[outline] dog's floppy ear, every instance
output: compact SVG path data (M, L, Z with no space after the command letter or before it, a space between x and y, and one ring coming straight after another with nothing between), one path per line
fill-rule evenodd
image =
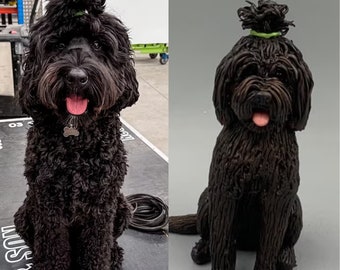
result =
M227 54L221 61L216 70L215 79L214 89L213 94L213 103L215 107L215 112L218 120L222 125L227 126L231 122L234 115L230 107L231 95L231 89L232 79L230 74L231 72L231 62L232 60L231 53Z
M297 65L297 80L296 89L293 89L293 108L292 116L289 122L289 127L295 131L299 131L304 129L307 123L308 118L311 107L311 97L312 89L314 84L311 73L306 63L303 61L301 53L298 52L297 55L299 59Z
M41 19L40 21L31 27L30 32L31 36L30 37L29 49L26 56L23 66L24 73L20 81L18 95L18 102L22 109L22 112L31 116L35 113L40 104L37 97L38 79L40 73L43 67L43 55L38 51L44 41L41 37L39 29L42 24L44 19Z
M119 66L118 80L118 84L120 95L118 99L115 104L115 108L119 111L124 108L133 105L138 99L139 95L138 88L138 84L136 76L136 72L134 66L133 53L128 33L128 30L120 20L116 17L105 13L102 17L103 22L106 26L107 34L112 33L112 38L117 44L117 51L115 52L115 56L113 60L115 65Z
M134 63L132 59L125 65L125 66L122 70L120 78L120 86L122 93L116 102L116 106L115 106L119 111L126 107L131 106L137 101L139 97L138 86L138 82L136 76L136 72L134 68Z
M37 105L36 90L36 85L33 84L34 77L34 74L38 74L37 65L34 64L34 62L32 58L31 59L27 58L24 67L25 72L21 80L19 88L18 97L19 104L22 108L22 112L31 116L33 108Z

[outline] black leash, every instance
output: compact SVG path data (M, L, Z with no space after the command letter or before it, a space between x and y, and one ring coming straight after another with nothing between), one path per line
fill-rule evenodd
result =
M126 196L127 201L131 204L133 208L132 213L132 217L129 223L129 227L135 229L142 231L149 232L154 232L158 231L163 230L168 223L169 216L168 215L168 206L159 198L151 195L145 194L134 194Z

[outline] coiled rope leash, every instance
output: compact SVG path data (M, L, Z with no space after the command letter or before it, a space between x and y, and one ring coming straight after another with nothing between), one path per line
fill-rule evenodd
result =
M145 194L139 193L141 194L134 194L126 196L127 201L131 204L133 208L132 213L132 217L129 223L129 227L142 231L150 232L154 232L162 230L168 223L169 216L168 215L168 206L159 198L151 195Z

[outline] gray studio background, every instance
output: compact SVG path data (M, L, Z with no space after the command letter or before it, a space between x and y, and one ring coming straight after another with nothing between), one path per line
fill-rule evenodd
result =
M208 171L215 140L221 128L216 119L212 103L212 93L215 70L222 57L227 54L242 35L247 35L249 31L243 31L236 12L239 7L246 5L245 1L233 0L216 0L212 1L200 0L170 0L170 90L169 188L170 208L171 215L195 213L199 196L208 183ZM277 2L287 4L290 9L286 19L294 20L296 27L290 29L286 37L292 40L303 53L305 60L312 71L315 83L310 118L306 129L298 134L300 154L300 170L301 182L299 193L302 202L304 227L296 248L298 270L339 270L339 114L339 2L335 0L322 1L318 0L283 0ZM190 254L191 248L199 236L182 236L170 234L169 241L169 270L210 269L210 265L198 266L191 261ZM237 270L248 270L253 268L254 254L238 253Z

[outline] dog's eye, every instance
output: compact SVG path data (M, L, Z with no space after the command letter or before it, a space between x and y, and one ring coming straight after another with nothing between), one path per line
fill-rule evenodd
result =
M279 79L280 81L285 82L287 79L287 75L286 71L281 68L277 68L275 71L274 76L275 77Z
M56 43L56 48L60 50L61 50L65 49L66 45L63 43L58 43L57 45Z
M93 44L93 48L96 50L100 50L101 49L101 45L98 41L94 41Z
M255 64L251 64L249 65L244 68L243 69L239 75L239 77L238 75L239 80L243 80L251 76L257 75L258 73L258 66Z

